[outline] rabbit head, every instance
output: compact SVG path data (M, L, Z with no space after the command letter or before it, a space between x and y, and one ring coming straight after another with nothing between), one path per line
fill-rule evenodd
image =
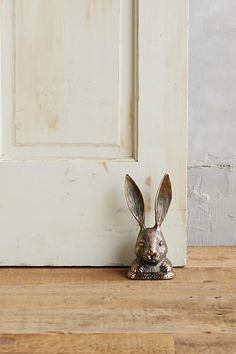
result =
M130 176L126 174L125 187L125 193L128 206L130 210L140 225L140 231L136 243L135 252L137 257L148 263L158 263L166 257L168 249L162 233L160 227L167 213L172 197L172 192L170 179L167 173L163 178L158 189L155 202L155 225L152 227L145 227L145 217L144 202L142 194L139 188Z

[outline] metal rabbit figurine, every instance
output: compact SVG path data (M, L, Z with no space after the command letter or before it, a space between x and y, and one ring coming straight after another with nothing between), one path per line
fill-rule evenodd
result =
M172 197L171 182L167 173L162 180L156 196L155 205L155 224L153 227L149 228L145 226L145 219L144 202L142 194L139 188L130 176L126 174L125 187L126 200L130 210L140 225L140 229L136 243L135 252L137 257L132 264L128 272L128 278L133 279L145 279L149 280L158 279L171 279L176 276L171 263L166 257L168 249L162 233L160 227L167 213Z

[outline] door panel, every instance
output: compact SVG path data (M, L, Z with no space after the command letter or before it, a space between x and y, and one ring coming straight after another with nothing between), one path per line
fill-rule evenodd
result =
M0 250L0 265L128 265L134 257L134 246L138 228L126 205L123 188L125 174L129 173L137 182L144 193L146 204L147 222L153 225L155 193L162 175L169 171L173 187L173 201L163 227L163 231L169 246L169 256L175 265L183 265L185 261L186 237L185 225L186 207L186 55L186 1L156 0L143 1L131 0L1 0L2 31L1 36L1 148L0 177L0 223L1 227Z
M54 157L85 157L96 158L133 157L135 139L134 135L135 115L137 103L135 57L137 38L137 27L136 3L131 0L95 0L90 1L84 0L33 0L16 0L8 3L6 10L8 19L3 18L8 37L7 43L3 43L3 55L9 70L8 75L12 78L8 96L12 98L11 107L13 119L10 123L13 134L14 147L10 140L6 147L9 155L15 158ZM8 64L11 59L11 66Z

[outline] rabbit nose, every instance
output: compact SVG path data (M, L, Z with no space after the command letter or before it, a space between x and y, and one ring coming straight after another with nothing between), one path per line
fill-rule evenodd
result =
M151 257L155 257L157 254L155 251L149 250L148 253Z

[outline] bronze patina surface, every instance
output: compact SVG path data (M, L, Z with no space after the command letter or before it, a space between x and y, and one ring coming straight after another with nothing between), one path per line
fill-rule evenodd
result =
M170 179L167 173L163 178L158 189L155 202L155 224L153 227L149 228L145 226L145 217L144 200L141 191L133 180L129 175L126 175L125 184L125 193L127 202L130 210L140 225L140 229L136 243L135 252L137 257L132 264L128 272L128 278L133 279L145 279L149 280L166 279L171 279L176 276L170 261L166 256L168 251L167 245L160 228L163 221L167 213L172 197L172 191Z

